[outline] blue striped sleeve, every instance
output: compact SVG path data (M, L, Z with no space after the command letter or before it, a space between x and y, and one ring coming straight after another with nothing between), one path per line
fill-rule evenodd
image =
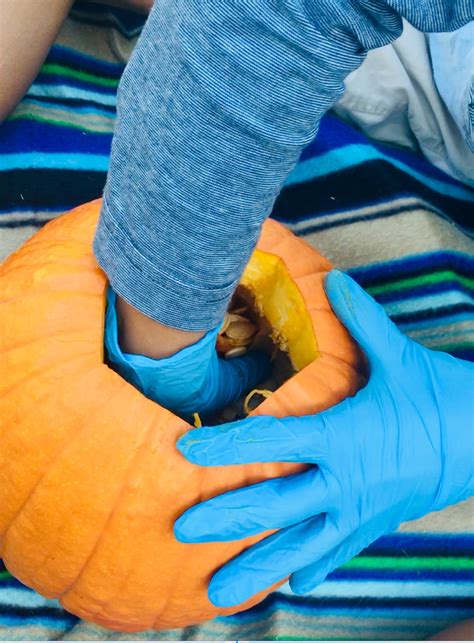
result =
M218 324L281 187L305 145L315 137L321 116L342 94L344 77L363 62L366 51L389 43L402 33L402 15L424 32L454 30L474 17L472 0L226 0L177 0L171 3L156 3L121 81L118 98L118 117L103 208L95 240L95 253L116 291L140 311L167 325L185 330L208 330Z

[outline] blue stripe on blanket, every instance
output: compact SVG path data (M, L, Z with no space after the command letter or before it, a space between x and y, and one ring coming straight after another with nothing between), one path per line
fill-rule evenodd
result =
M474 533L467 533L453 534L449 532L441 533L403 533L397 532L392 534L381 537L364 550L363 554L382 556L399 556L403 557L410 556L449 556L470 557L474 552Z
M107 172L109 161L109 155L105 153L101 155L95 154L57 153L53 155L49 153L37 152L25 152L16 154L6 154L0 155L0 171L4 171L14 169L29 169L40 168L62 170L75 170L96 171Z
M431 569L421 567L415 571L414 570L374 569L349 569L341 568L333 572L328 576L328 580L337 581L353 581L402 582L419 582L426 581L444 583L443 588L446 589L446 583L462 583L468 597L472 595L472 584L474 581L474 570L465 570L461 569L457 570ZM419 584L418 591L422 592L422 588Z
M55 124L31 121L21 122L15 120L4 123L0 145L0 162L4 162L0 169L5 169L9 166L3 159L19 153L51 154L64 153L73 147L74 153L86 156L110 155L111 139L109 135L65 127Z
M124 63L115 63L102 60L62 45L55 44L50 51L48 55L48 63L60 64L87 71L93 74L105 75L114 78L119 79L123 71L124 67Z
M424 157L414 154L411 150L378 142L372 139L368 139L365 135L342 120L329 113L322 120L318 136L303 151L299 161L303 161L314 156L350 145L366 144L369 140L371 146L382 153L427 176L458 186L464 186L458 180L450 176L427 161Z
M463 598L444 596L440 602L429 598L412 598L395 600L382 598L375 600L367 600L363 597L355 594L349 599L327 599L315 601L303 597L287 596L277 591L264 601L250 610L226 617L218 617L223 620L242 621L254 621L261 615L278 610L287 610L293 613L305 613L313 615L324 615L329 614L342 616L351 614L357 605L358 618L375 616L379 617L393 617L394 613L404 610L410 618L429 618L435 610L439 615L443 612L448 613L456 620L471 615L474 609L474 598Z
M393 157L378 150L375 146L366 143L360 144L346 145L300 162L286 180L285 187L306 182L325 175L341 171L360 164L376 160L384 160L421 182L431 189L445 196L474 203L474 192L461 184L456 185L448 181L431 177L419 170L415 169Z
M437 271L449 269L468 276L474 273L474 257L465 253L449 250L438 250L440 251L426 252L411 256L405 256L400 259L393 259L387 262L371 263L367 265L352 268L350 274L363 286L375 285L383 282L392 277L399 279L426 274L430 274Z

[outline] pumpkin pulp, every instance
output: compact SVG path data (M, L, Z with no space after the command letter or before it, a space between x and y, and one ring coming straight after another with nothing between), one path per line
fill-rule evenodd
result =
M241 287L251 293L253 304L259 315L267 321L271 329L271 339L274 345L278 346L281 350L287 352L294 370L298 372L318 357L318 348L311 318L301 292L292 277L282 259L275 255L256 249L253 254L242 276Z

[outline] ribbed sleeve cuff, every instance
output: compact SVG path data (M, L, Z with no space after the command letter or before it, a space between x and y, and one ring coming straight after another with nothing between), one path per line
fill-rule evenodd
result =
M104 198L93 247L96 258L101 268L105 271L114 290L131 305L147 316L163 324L180 330L191 331L207 331L216 327L223 320L230 298L239 282L232 283L224 288L214 289L202 289L185 283L186 276L181 282L180 277L167 274L163 266L152 263L137 250L131 241L115 221L108 203Z

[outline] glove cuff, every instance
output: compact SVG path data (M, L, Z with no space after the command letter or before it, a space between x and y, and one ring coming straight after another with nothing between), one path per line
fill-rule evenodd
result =
M107 305L105 323L105 344L109 361L116 371L148 397L168 408L182 408L182 400L191 399L202 387L206 379L209 366L215 354L215 345L219 327L212 330L199 340L193 344L184 348L173 355L162 359L154 359L144 355L125 353L121 350L118 339L118 326L116 308L116 294L110 286L107 292Z

